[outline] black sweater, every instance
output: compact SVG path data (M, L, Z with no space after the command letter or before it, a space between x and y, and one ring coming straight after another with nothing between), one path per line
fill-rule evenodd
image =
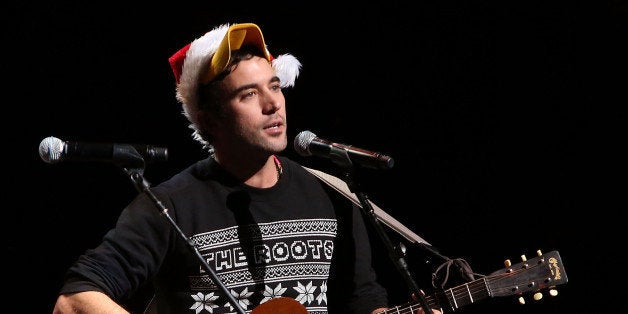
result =
M248 312L270 299L281 296L293 298L302 304L310 314L323 313L368 313L376 307L386 306L386 292L377 282L371 263L371 250L366 229L360 211L353 204L290 159L282 157L283 175L275 186L262 190L239 183L210 158L200 161L155 187L153 191L168 210L169 214L244 310ZM237 313L232 305L212 279L196 255L145 194L139 194L122 212L115 227L105 235L101 244L83 254L69 270L61 293L95 290L103 292L122 305L137 297L137 293L148 285L155 296L151 305L152 313Z

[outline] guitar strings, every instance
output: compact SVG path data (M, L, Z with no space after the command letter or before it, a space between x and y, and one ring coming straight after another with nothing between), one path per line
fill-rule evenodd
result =
M518 279L520 274L526 272L530 271L544 264L542 263L536 263L524 268L514 269L510 272L485 276L473 282L465 284L446 290L452 292L447 296L451 296L456 300L470 300L472 295L486 296L499 295L503 295L504 293L515 294L521 287L525 287L532 283L528 280L513 281L513 276L515 280ZM478 294L482 290L486 291L485 295Z
M527 267L519 269L510 269L513 271L505 273L488 275L483 277L446 290L444 292L444 296L450 301L455 310L462 305L466 305L493 295L502 295L507 292L514 295L520 287L525 287L533 282L522 280L501 286L505 282L512 281L512 277L518 278L521 273L530 271L544 264L540 262ZM411 302L388 309L380 314L391 314L395 313L402 314L408 314L415 313L421 306L416 302ZM437 302L433 296L426 296L426 299L431 307L439 307ZM472 298L476 295L476 299Z

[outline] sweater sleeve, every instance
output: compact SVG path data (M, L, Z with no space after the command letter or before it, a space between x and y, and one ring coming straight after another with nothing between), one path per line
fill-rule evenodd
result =
M373 269L371 252L370 237L367 231L360 208L353 206L353 233L355 238L356 256L354 281L356 289L355 288L354 297L350 303L352 308L350 310L354 313L369 313L376 308L387 307L387 295L386 291L377 281L375 270Z
M168 249L172 233L167 221L161 215L154 204L146 195L140 194L122 211L115 226L105 234L102 241L97 247L88 250L67 270L65 282L60 290L60 294L88 291L99 291L105 293L115 301L121 303L132 298L134 293L157 272Z
M361 210L354 205L348 205L350 213L339 216L340 226L339 244L335 249L338 253L330 278L330 313L341 313L370 314L374 309L388 306L388 297L386 289L379 283L372 262L372 249L369 236Z

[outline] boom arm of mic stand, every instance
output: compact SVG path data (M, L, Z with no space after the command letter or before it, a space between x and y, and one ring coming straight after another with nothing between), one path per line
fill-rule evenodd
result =
M150 189L150 185L143 176L143 169L141 168L136 169L128 168L124 168L124 170L129 176L131 180L135 185L139 192L145 193L154 203L160 212L167 220L185 242L190 250L199 260L204 269L209 273L212 279L228 299L232 306L241 314L246 314L246 313L239 303L224 284L202 256L192 241L186 236L168 213L168 209L163 204Z

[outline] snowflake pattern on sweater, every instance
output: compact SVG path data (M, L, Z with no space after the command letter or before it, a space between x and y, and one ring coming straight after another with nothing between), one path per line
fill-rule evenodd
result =
M261 304L275 297L291 297L303 304L309 313L326 313L327 297L327 283L334 247L334 240L337 230L337 222L333 219L304 219L267 223L229 228L197 235L191 238L209 265L215 271L222 283L226 286L242 308L248 312L253 309L250 304ZM190 296L194 304L189 308L199 314L203 312L214 313L234 313L234 308L205 271L201 268L198 276L190 276L190 287L197 293ZM250 243L242 243L241 238L249 239ZM248 236L240 236L244 232Z

